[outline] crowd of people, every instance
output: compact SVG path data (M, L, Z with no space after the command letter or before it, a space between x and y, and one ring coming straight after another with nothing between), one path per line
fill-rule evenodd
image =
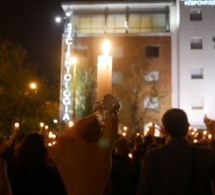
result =
M17 129L14 130L10 138L6 141L0 139L0 194L5 195L120 195L213 195L215 187L214 181L215 177L215 155L214 138L202 140L196 143L188 135L189 123L186 113L180 109L173 108L165 112L162 118L162 123L164 132L164 136L160 138L154 136L153 131L144 136L136 135L129 139L123 136L118 134L118 120L117 116L110 116L102 130L98 125L96 116L93 114L80 120L73 126L63 131L58 138L57 142L51 149L46 144L44 136L37 132L31 132L22 136L17 136ZM215 130L215 121L205 117L204 121L208 130L213 134Z

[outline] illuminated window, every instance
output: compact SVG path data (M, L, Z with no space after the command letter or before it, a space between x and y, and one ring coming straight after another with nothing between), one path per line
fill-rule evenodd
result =
M145 81L148 82L158 82L159 80L159 71L146 71L145 76Z
M159 58L159 47L157 46L146 46L145 49L145 56L148 58Z
M202 19L202 10L198 9L191 9L190 12L190 20L193 21L201 21Z
M107 18L107 33L125 33L125 25L126 17L123 15L109 15Z
M201 97L194 97L191 99L191 103L192 109L197 110L201 109L201 111L204 107L204 99Z
M194 67L192 68L191 69L191 78L194 79L203 79L203 68L199 67Z
M160 32L165 31L166 22L166 18L165 15L158 14L160 15L154 15L152 19L153 25L152 23L153 27L153 32Z
M154 110L158 110L159 108L159 98L158 97L154 97L148 96L144 98L144 107L145 109Z
M190 41L191 45L191 49L203 49L203 47L202 38L198 37L193 37L195 38L191 38Z

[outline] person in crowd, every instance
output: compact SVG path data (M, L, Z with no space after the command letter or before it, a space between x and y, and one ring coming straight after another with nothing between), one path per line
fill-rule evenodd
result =
M17 136L19 128L18 130L18 128L14 128L12 133L8 140L5 141L4 139L0 139L0 156L2 156L7 150L8 149L12 146L13 143Z
M98 124L97 118L95 114L92 114L87 117L82 119L77 122L73 126L68 129L63 131L60 135L57 142L54 146L52 150L53 160L59 171L61 175L63 181L67 190L68 195L102 195L105 188L110 177L111 170L112 156L113 144L114 144L118 129L118 119L116 115L111 115L107 120L104 127L100 128L102 127Z
M47 164L47 149L44 142L44 138L38 133L31 132L26 134L24 138L19 142L15 148L14 153L14 163L10 165L8 172L9 179L13 195L66 195L66 190L59 173L56 167L51 166Z
M175 108L172 108L164 113L162 120L163 126L170 139L165 145L149 150L144 158L144 162L138 186L138 195L175 195L189 195L193 194L198 195L212 195L213 186L210 181L214 181L215 175L215 156L213 151L205 147L201 147L191 146L186 138L188 132L189 124L187 116L183 110Z
M110 177L112 182L111 193L111 195L121 195L119 194L128 195L133 195L136 193L137 177L137 169L135 164L129 157L130 150L128 142L126 138L120 138L114 142L114 153L112 163L112 168Z
M7 170L7 166L6 162L2 159L0 157L0 195L12 195L11 187L8 179Z
M210 133L212 135L212 139L215 139L215 121L212 119L207 117L206 113L203 120L205 124L207 129Z

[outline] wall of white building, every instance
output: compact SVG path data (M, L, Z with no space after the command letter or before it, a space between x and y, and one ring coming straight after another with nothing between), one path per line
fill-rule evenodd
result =
M215 43L212 38L215 37L215 6L185 6L183 0L180 3L180 18L179 41L179 95L180 93L179 102L179 107L183 109L187 112L188 116L191 126L198 127L204 127L203 119L204 117L204 112L206 112L208 117L215 119L215 52ZM190 21L190 10L198 10L202 12L202 20L198 21ZM197 38L202 40L202 49L191 49L191 38ZM196 71L202 73L202 78L196 79L192 79L191 75L195 73Z

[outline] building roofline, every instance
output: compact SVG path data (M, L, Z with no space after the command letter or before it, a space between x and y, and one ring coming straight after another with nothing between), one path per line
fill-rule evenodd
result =
M175 5L175 0L150 0L152 1L146 0L148 1L116 1L112 2L108 1L100 2L62 2L61 5L64 11L73 10L73 11L88 10L103 10L107 8L113 10L124 10L128 8L133 9L138 9L157 8L163 8L167 6L170 6Z

